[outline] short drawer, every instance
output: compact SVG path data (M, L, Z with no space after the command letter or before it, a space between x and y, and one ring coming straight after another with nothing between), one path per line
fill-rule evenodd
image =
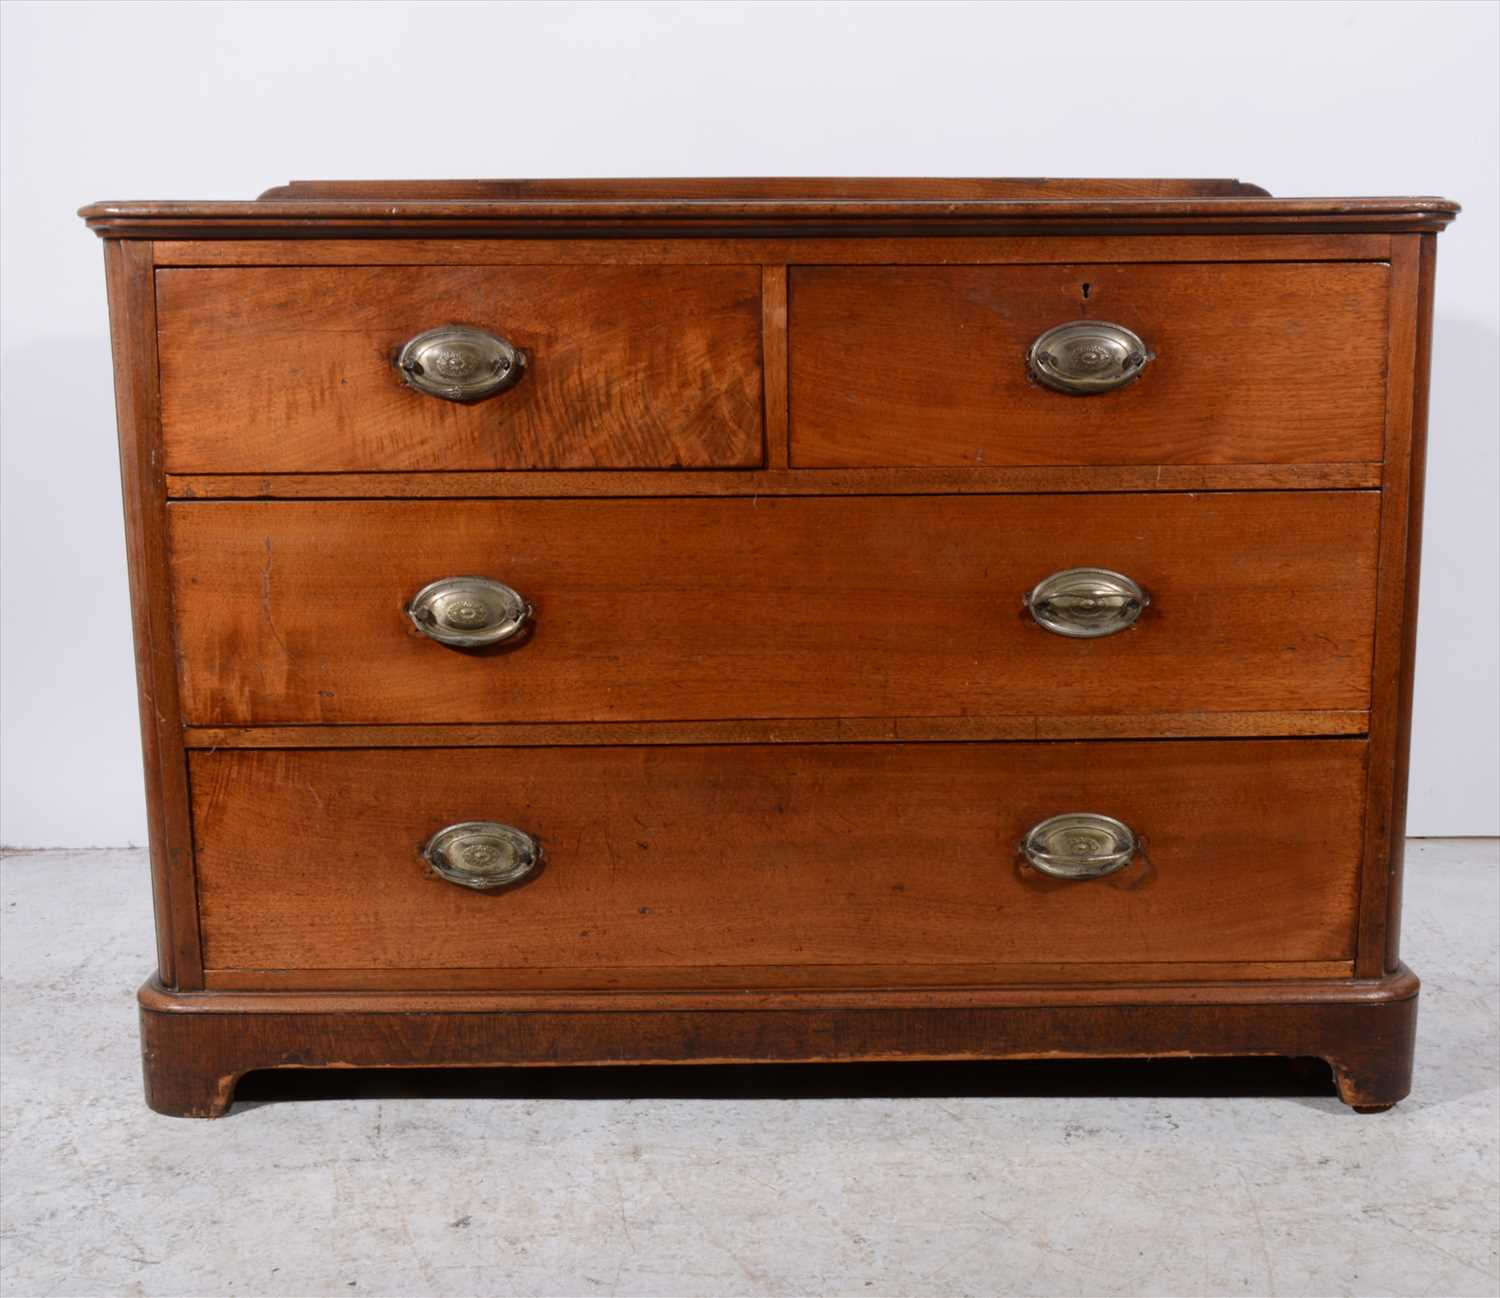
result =
M791 457L798 467L1092 465L1372 462L1382 459L1388 340L1388 266L1378 263L1261 263L910 267L796 267L789 276ZM1126 377L1125 386L1079 393L1046 386L1029 359L1035 342L1057 326L1101 323L1122 327L1141 344L1126 341L1122 355L1152 358L1114 372L1110 339L1100 346L1094 334L1040 348L1053 356L1072 346L1061 376L1084 386Z
M156 275L163 435L168 472L294 472L473 469L749 467L762 463L761 279L758 267L422 267L165 269ZM397 363L411 340L449 325L477 329L510 345L516 357L498 356L508 386L480 400L453 400L418 389ZM407 355L430 386L485 379L490 356L448 348Z
M1371 674L1378 492L1250 493L940 497L332 502L182 502L168 509L183 714L190 725L1138 714L1367 708ZM433 640L406 611L430 583L477 575L513 589L534 611L517 636L479 650ZM1045 577L1082 566L1112 570L1138 583L1149 603L1130 628L1095 639L1049 631L1022 603Z
M1071 744L916 744L197 752L190 759L202 935L211 986L261 971L267 985L361 985L361 971L385 971L385 981L474 986L832 986L1005 981L1026 977L1101 978L1120 963L1201 964L1197 976L1298 976L1299 964L1346 961L1353 955L1365 745L1358 739ZM1067 881L1039 871L1017 849L1037 822L1075 811L1108 814L1138 836L1140 849L1114 874ZM540 867L499 891L479 891L441 876L422 856L433 835L454 822L492 822L522 831L540 846Z

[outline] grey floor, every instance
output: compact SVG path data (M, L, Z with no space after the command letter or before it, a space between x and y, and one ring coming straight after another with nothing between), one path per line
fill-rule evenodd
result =
M141 1103L132 994L151 966L147 877L140 852L13 854L0 867L3 914L3 1293L9 1295L1048 1295L1494 1295L1499 1291L1500 1036L1497 1032L1500 859L1494 840L1412 842L1405 955L1425 980L1415 1094L1391 1114L1361 1118L1337 1104L1324 1073L1271 1062L740 1070L622 1070L599 1074L286 1074L247 1079L231 1117L211 1124L156 1117Z

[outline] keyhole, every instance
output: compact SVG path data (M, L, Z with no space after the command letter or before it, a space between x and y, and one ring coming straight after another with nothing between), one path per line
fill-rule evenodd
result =
M1084 300L1087 301L1090 295L1091 289L1091 283L1085 281L1082 285L1082 295Z

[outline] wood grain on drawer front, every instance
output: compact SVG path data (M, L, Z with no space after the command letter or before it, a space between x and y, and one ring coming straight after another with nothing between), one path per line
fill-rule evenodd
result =
M210 969L506 968L510 987L545 969L616 971L653 968L819 966L837 986L840 966L964 967L1130 961L1261 962L1342 960L1352 955L1365 745L1356 739L1243 742L856 745L194 753L191 768L205 960ZM1086 808L1120 817L1146 839L1150 860L1104 879L1063 884L1017 868L1016 845L1030 825L1053 814ZM437 828L466 819L492 819L527 830L543 843L545 867L529 880L502 893L477 894L429 874L418 852Z
M761 717L1036 715L1367 708L1369 700L1378 494L1366 491L1078 496L230 503L177 503L168 508L184 715L190 725L655 720ZM402 612L410 595L435 578L480 575L513 585L536 606L534 631L524 643L476 655L422 637ZM1153 603L1133 629L1099 640L1071 640L1040 629L1022 608L1022 596L1047 574L1077 565L1116 568L1144 585Z
M178 269L157 272L162 420L168 472L268 472L419 469L747 467L762 463L761 278L758 267L426 267ZM527 352L527 371L513 388L470 406L419 393L403 384L391 362L405 341L427 329L461 323L495 332Z
M803 467L1274 463L1380 461L1385 413L1388 267L1382 264L1098 265L837 268L794 266L789 275L791 463ZM1070 396L1032 383L1027 376L1027 349L1047 328L1077 320L1108 321L1140 334L1156 356L1136 383L1102 395Z

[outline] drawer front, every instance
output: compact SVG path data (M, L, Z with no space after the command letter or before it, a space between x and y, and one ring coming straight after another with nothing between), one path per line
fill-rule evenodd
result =
M689 986L715 984L693 970L799 969L803 983L842 986L883 968L917 968L935 980L1006 977L1006 967L1124 962L1299 962L1348 960L1353 950L1365 744L1355 739L1071 744L931 744L197 752L190 759L204 954L210 971L469 970L497 969L499 986L660 982L665 969ZM1020 863L1017 844L1037 821L1076 810L1110 814L1141 835L1146 855L1107 877L1061 882ZM450 822L490 820L519 828L541 842L542 868L503 891L481 892L442 879L421 858L422 845Z
M521 501L178 503L169 509L184 718L191 724L669 720L763 717L984 716L1367 708L1371 678L1377 493L1259 493L1058 496ZM515 589L535 608L527 632L480 652L440 643L417 630L404 609L429 582L459 576L485 576ZM1084 565L1116 570L1142 585L1151 603L1128 630L1091 640L1050 633L1023 607L1023 598L1047 575Z
M1386 394L1388 267L1378 263L793 268L789 276L791 462L801 467L1205 464L1377 461L1382 458ZM1055 390L1028 377L1028 355L1035 340L1054 327L1084 320L1125 326L1154 356L1126 386L1082 395Z
M291 472L454 469L752 467L762 464L761 279L758 267L545 267L379 267L163 270L157 276L163 438L168 472ZM501 338L523 353L519 381L486 399L463 403L421 391L405 382L396 362L406 342L450 324L474 327Z

